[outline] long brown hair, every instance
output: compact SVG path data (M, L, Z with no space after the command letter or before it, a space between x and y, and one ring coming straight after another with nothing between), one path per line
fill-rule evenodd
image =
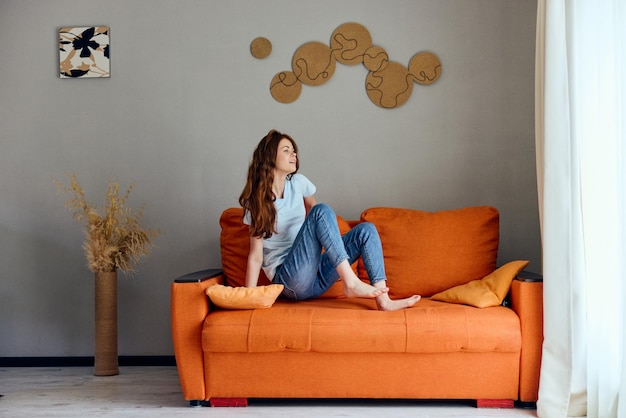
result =
M261 139L254 152L248 171L246 184L239 198L239 203L250 215L250 235L254 237L269 238L275 233L276 211L274 204L276 197L272 190L274 178L274 170L279 142L284 138L290 141L297 155L298 151L296 143L291 137L276 130L270 130L268 134ZM296 171L288 176L288 181L299 168L299 157L296 161Z

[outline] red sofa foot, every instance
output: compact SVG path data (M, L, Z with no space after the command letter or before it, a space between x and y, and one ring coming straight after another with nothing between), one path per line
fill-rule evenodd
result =
M479 399L475 402L477 403L477 408L505 408L510 409L514 408L514 401L507 399Z
M248 402L247 398L212 398L208 401L211 407L248 407Z

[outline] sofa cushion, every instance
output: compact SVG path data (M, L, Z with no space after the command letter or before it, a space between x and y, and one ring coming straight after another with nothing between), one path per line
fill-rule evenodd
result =
M389 353L395 352L426 353L479 352L520 352L521 342L519 319L513 311L501 306L482 309L424 299L410 309L391 312L377 312L375 301L368 299L319 299L307 301L294 302L278 300L270 310L215 311L207 316L202 333L203 351L208 352L252 352L256 353L289 351L338 353L343 352L364 352Z
M500 305L506 296L510 288L511 283L515 276L530 263L526 260L516 260L508 263L500 267L490 274L479 280L475 280L465 284L457 286L436 294L432 296L432 299L451 303L459 303L481 308Z
M220 224L221 230L220 241L222 268L227 279L227 284L234 287L245 286L245 280L250 241L248 227L242 220L243 212L243 208L229 208L224 211L220 218ZM323 298L331 298L343 296L343 285L339 282L333 285L328 291L321 296ZM337 216L339 230L342 235L349 231L351 227L349 223L341 217ZM264 286L271 283L261 270L258 286Z
M393 208L374 208L364 211L361 216L361 221L371 222L376 226L382 241L385 264L391 298L408 297L414 294L429 296L449 288L482 278L495 270L499 240L499 214L496 208L488 206L481 206L435 212Z
M235 287L244 286L245 282L248 253L249 255L250 238L248 230L248 226L242 222L243 208L229 208L224 211L220 218L221 233L220 240L222 266L228 285ZM261 272L258 283L260 287L271 283L262 271Z

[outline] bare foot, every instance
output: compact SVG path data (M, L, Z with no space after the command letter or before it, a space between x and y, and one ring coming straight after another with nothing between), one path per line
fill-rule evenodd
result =
M349 281L343 280L344 293L347 298L356 298L360 297L365 298L375 298L382 295L387 293L390 290L386 287L375 287L367 284L358 279Z
M396 310L405 309L414 306L422 297L418 295L414 295L408 298L402 299L391 300L386 293L376 298L377 305L379 310L386 311L392 311Z

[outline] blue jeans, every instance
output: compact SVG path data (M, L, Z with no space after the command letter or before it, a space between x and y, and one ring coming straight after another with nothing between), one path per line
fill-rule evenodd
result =
M277 268L274 278L273 283L283 284L285 288L282 295L289 299L299 300L313 298L322 294L332 286L340 277L336 269L345 259L352 265L361 255L371 284L381 281L386 279L381 241L377 231L372 223L360 223L342 237L339 231L336 215L332 209L326 204L318 204L312 208L305 220L289 252L282 265Z

